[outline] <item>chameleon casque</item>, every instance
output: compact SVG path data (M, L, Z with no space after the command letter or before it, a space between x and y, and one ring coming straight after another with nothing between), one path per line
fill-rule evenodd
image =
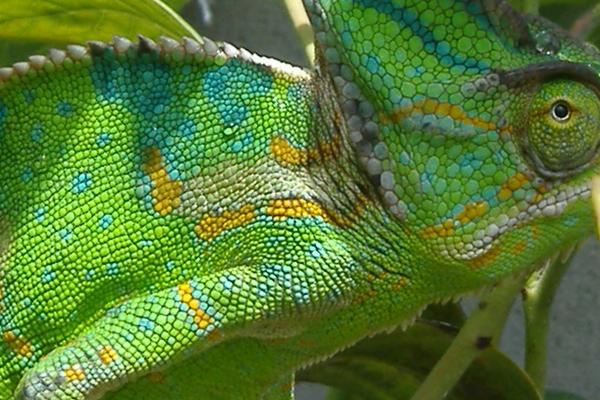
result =
M317 69L307 71L209 40L140 39L136 44L117 36L111 44L95 42L36 57L0 71L0 399L290 399L294 371L329 356L364 337L411 321L425 305L488 286L570 248L593 232L593 211L590 198L591 177L600 171L600 53L544 19L522 15L501 0L303 0L317 35Z

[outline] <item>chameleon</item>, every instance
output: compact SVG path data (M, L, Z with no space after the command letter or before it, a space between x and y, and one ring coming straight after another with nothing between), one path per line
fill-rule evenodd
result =
M350 346L363 337L410 324L426 305L464 295L540 265L556 254L567 254L595 229L590 182L600 170L600 51L542 18L520 13L503 0L304 0L316 37L316 68L307 70L208 39L139 38L138 42L116 36L111 43L94 41L35 56L0 70L0 399L292 399L295 372Z

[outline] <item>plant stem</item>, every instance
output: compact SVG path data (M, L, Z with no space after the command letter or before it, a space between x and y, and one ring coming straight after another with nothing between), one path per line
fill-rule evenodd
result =
M307 60L310 66L314 66L314 58L315 54L314 41L314 35L307 15L302 5L301 0L284 0L284 3L287 9L301 44Z
M576 20L571 28L571 33L575 36L581 39L586 39L589 35L600 23L600 3L591 9Z
M551 306L557 290L562 279L570 264L574 251L567 254L566 258L561 257L547 267L536 271L529 277L522 293L524 314L525 318L526 339L525 370L536 385L537 390L541 395L544 391L546 367L548 327Z
M539 14L540 0L525 0L524 2L523 9L524 7L524 12L528 13L532 15L537 15Z
M600 238L600 176L593 179L593 199L595 206L596 214L596 218L598 225L598 234Z
M510 277L501 282L490 292L482 296L477 309L470 315L465 324L451 345L412 398L412 400L432 400L443 399L447 393L451 390L475 358L485 350L497 344L504 325L514 299L523 286L525 281L526 275L520 275L516 277Z

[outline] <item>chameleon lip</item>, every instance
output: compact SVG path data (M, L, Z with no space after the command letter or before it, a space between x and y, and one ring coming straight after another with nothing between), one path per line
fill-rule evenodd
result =
M505 215L498 217L495 223L490 224L484 229L477 230L473 235L474 239L471 243L466 243L461 249L444 250L446 256L462 260L470 260L481 256L490 250L494 241L503 234L512 229L539 217L555 217L561 215L567 206L578 199L591 196L591 181L577 187L569 187L561 191L557 194L548 196L539 202L530 206L525 210L521 211L516 217L509 218Z
M519 271L513 274L516 277L522 274L532 274L538 271L542 271L551 266L558 260L564 263L568 262L571 257L583 244L585 240L575 243L561 251L553 254L549 257L543 258L539 261L535 262L532 267L524 271ZM444 305L453 302L455 303L463 300L466 298L480 298L483 294L492 290L496 287L496 283L490 285L484 286L477 289L453 296L443 298L433 301L433 303Z

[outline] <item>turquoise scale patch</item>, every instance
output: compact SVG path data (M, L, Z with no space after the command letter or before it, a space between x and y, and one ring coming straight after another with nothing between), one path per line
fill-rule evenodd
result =
M22 182L30 182L33 177L33 172L31 168L27 167L23 169L23 170L20 177Z
M106 264L106 271L107 275L112 276L117 275L119 272L119 267L118 263L113 262Z
M73 108L71 104L65 101L61 101L57 106L56 110L57 114L63 117L69 117L73 115Z
M103 214L99 221L99 225L100 229L104 230L108 228L112 223L113 221L113 217L110 215L105 214L104 216Z
M33 125L30 135L31 140L36 143L40 143L42 139L43 132L41 123L37 122Z
M80 173L73 177L71 185L71 189L73 193L78 194L82 193L88 189L92 183L92 179L90 174L84 172Z
M111 136L109 133L103 132L98 135L96 139L96 143L99 147L103 147L107 146L110 142L111 140Z

